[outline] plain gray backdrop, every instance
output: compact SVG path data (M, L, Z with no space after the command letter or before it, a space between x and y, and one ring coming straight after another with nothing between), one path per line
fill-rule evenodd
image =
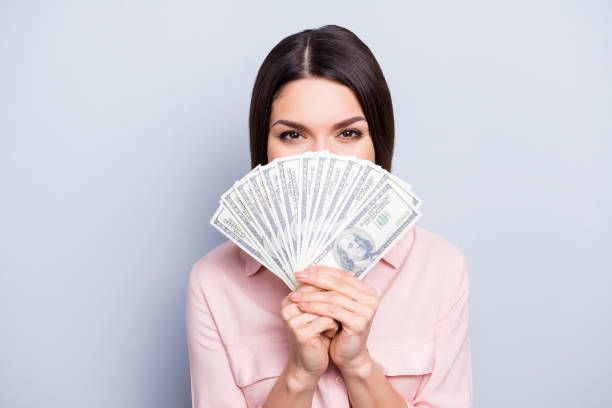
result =
M190 393L184 315L186 281L193 263L225 239L208 224L221 193L250 169L248 147L248 111L254 78L265 56L282 38L304 29L335 23L353 30L374 52L389 83L396 117L396 148L393 172L410 183L424 202L419 224L458 246L467 257L472 288L471 335L475 407L611 407L612 295L610 157L612 153L612 7L609 1L491 1L375 3L371 1L247 2L239 3L168 1L1 1L0 6L0 407L190 407Z

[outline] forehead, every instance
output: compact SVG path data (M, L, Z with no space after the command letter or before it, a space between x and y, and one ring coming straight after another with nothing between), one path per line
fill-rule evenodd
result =
M281 88L272 104L270 123L278 119L282 119L299 122L313 126L329 126L347 118L360 115L365 116L357 99L350 88L341 83L324 78L306 78L288 82Z

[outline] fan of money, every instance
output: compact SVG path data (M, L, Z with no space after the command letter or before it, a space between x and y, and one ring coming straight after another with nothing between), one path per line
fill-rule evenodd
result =
M223 194L210 223L223 234L284 282L293 291L299 284L293 274L311 265L323 265L344 269L361 279L421 216L419 209L422 202L411 190L411 186L379 166L369 161L323 151L310 152L279 158L263 166L258 165Z

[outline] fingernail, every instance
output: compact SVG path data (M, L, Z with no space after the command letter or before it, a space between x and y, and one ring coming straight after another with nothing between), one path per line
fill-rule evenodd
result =
M308 272L313 272L315 271L315 267L311 265L312 266L309 266L304 270Z
M301 297L301 293L299 292L293 292L290 294L291 298L296 299Z
M307 278L308 272L306 271L295 272L295 277L298 279L303 279Z
M303 308L305 308L307 305L307 303L298 303L298 307Z

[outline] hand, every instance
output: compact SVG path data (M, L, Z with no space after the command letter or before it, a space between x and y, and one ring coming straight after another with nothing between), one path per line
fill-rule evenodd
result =
M341 323L342 327L332 340L329 351L331 358L341 371L357 369L368 362L369 354L366 347L366 343L373 318L378 308L378 297L376 289L360 280L345 270L323 266L311 266L304 271L296 273L296 277L299 281L323 290L319 291L298 292L290 294L291 300L298 303L299 310L306 312L335 319Z
M327 368L329 361L329 348L331 340L338 329L338 325L332 318L319 316L301 311L288 295L281 301L282 308L281 313L284 321L290 348L290 356L288 364L291 370L299 376L317 380ZM301 285L296 289L297 293L308 293L320 290L310 285Z

